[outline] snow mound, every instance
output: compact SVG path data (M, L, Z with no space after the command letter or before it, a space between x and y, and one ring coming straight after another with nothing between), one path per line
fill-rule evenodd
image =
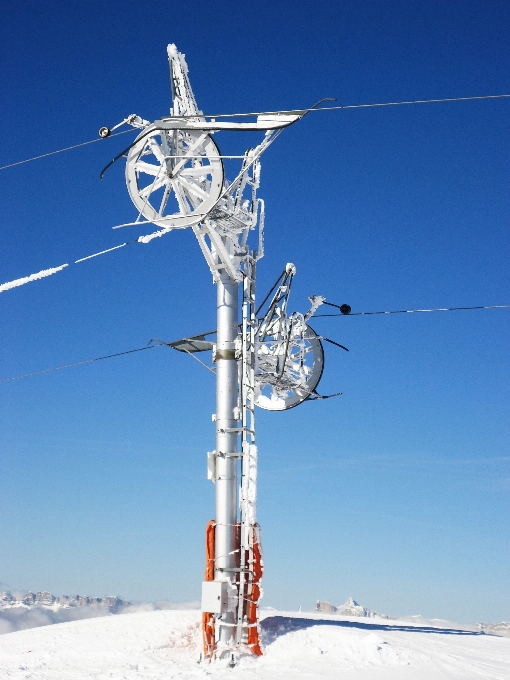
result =
M441 679L504 680L510 678L510 639L476 632L416 626L405 622L312 614L265 612L261 625L265 655L261 659L242 654L235 669L228 669L224 661L197 664L201 647L200 612L168 610L84 620L11 633L0 637L0 677L12 680L75 680L86 678L101 680L192 680L206 677L212 680L228 677L250 680L302 680L314 678L360 680L437 680Z

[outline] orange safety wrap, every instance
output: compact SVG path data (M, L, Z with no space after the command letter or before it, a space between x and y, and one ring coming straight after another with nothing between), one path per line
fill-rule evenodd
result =
M253 533L252 535L253 563L252 567L253 571L253 576L250 597L249 595L248 617L248 623L251 624L248 629L248 644L257 656L262 656L263 653L260 646L258 625L258 602L261 592L259 584L263 574L263 565L261 549L260 528L258 524L254 524L252 528Z
M202 628L204 651L204 656L208 656L211 660L215 647L215 627L214 614L207 612L202 612ZM214 581L214 575L215 541L215 523L212 519L208 524L206 530L206 558L205 581Z

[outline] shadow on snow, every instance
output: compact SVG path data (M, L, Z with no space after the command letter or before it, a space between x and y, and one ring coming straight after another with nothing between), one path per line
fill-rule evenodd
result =
M348 621L322 620L303 618L297 618L282 616L271 616L262 620L260 624L262 630L265 638L266 644L273 641L280 636L295 631L304 629L315 626L332 626L348 628L353 628L372 632L375 631L394 631L416 633L429 633L468 636L474 636L485 635L484 631L469 631L447 628L439 628L428 626L394 625L389 624L373 623L362 621Z

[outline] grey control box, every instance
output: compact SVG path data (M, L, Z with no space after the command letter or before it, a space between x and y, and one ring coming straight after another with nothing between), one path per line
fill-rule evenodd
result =
M228 599L227 582L223 581L207 581L202 583L202 593L201 608L202 612L206 612L216 614L222 614L226 611L228 604Z

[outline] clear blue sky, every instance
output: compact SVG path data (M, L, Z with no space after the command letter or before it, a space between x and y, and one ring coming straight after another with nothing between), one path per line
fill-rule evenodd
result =
M257 413L260 454L259 514L265 550L264 605L310 608L317 597L339 603L351 595L371 608L393 615L414 613L460 620L509 620L510 612L508 366L509 311L486 311L316 320L316 329L351 348L349 354L328 346L323 392L344 392L340 398L307 404L287 413ZM3 85L1 165L94 138L98 129L135 113L152 120L169 111L166 44L173 41L186 55L198 104L205 112L271 110L306 106L325 96L344 104L508 93L510 5L503 1L472 1L212 2L160 3L29 0L4 7L0 43ZM214 447L214 379L193 360L163 348L2 385L1 581L17 588L101 596L111 592L134 600L197 600L204 568L204 529L213 512L214 488L206 478L206 452ZM261 295L287 261L295 262L298 273L291 307L304 311L311 293L358 311L509 303L508 99L322 113L311 115L284 133L263 157L261 195L266 201L266 257L258 268ZM191 233L173 233L146 246L132 246L1 295L1 378L142 346L153 336L170 340L214 327L215 293L208 270ZM135 218L119 162L100 183L99 171L123 146L128 135L1 172L1 281L7 281L117 245L127 236L110 228ZM216 138L223 150L233 149L237 140ZM255 139L237 138L239 153Z

